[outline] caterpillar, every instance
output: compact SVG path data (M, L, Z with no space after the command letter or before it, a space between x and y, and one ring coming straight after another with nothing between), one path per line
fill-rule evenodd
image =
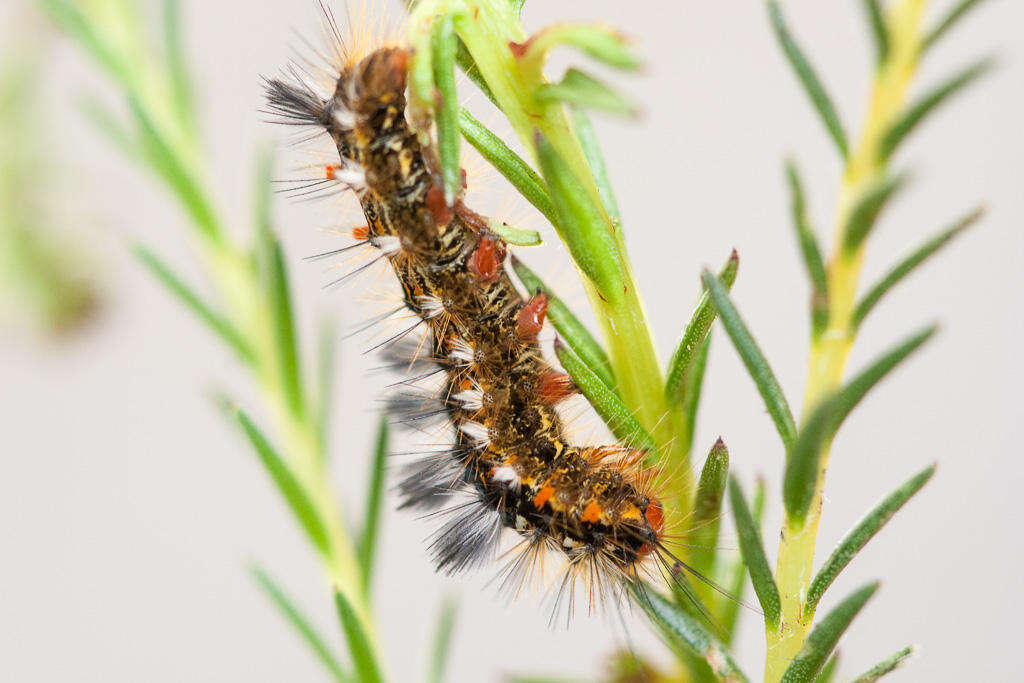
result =
M319 92L302 71L293 69L288 77L265 80L268 111L286 123L305 126L328 135L338 155L317 184L329 181L355 193L367 223L352 231L358 245L370 245L389 263L402 289L404 305L427 331L420 345L428 351L413 354L417 377L439 373L444 379L442 390L426 406L414 396L398 395L391 406L410 420L440 416L452 426L454 444L414 464L398 486L406 508L443 511L450 517L433 536L429 548L438 569L452 574L483 564L495 556L504 529L514 530L521 542L508 553L506 583L524 578L542 558L553 554L566 559L559 587L571 595L578 577L584 579L592 607L606 589L639 580L652 564L675 574L680 564L665 547L665 520L659 496L653 491L656 472L644 464L645 452L619 445L579 446L568 443L557 406L576 391L569 377L546 362L537 338L544 324L548 300L541 291L522 297L504 267L510 252L505 242L488 228L489 221L466 206L461 192L450 206L445 199L436 153L428 136L418 135L408 120L405 92L411 52L400 44L374 47L361 56L343 50L331 92ZM406 343L396 339L390 352L395 365L402 365ZM468 496L468 502L450 503L459 494ZM337 37L337 29L328 13L330 31Z

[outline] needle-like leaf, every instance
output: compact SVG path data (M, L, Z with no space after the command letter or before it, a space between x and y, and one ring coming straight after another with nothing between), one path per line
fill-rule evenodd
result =
M574 107L570 109L577 138L583 151L597 186L599 194L606 210L617 224L621 221L619 207L613 191L606 164L590 119L582 109Z
M153 252L141 245L134 245L133 250L134 255L152 274L162 284L216 334L247 364L252 364L254 359L252 349L238 330L225 318L208 304L165 263Z
M716 311L707 288L703 286L703 290L692 315L684 330L682 337L668 364L665 383L665 397L672 404L682 404L686 399L687 374L691 371L695 356L699 353L708 337L712 325L716 317ZM739 262L738 253L734 249L718 274L719 280L724 283L727 290L731 289L737 275Z
M814 680L814 683L832 683L835 677L837 671L839 660L839 652L836 650L828 660Z
M687 540L687 545L691 547L690 560L696 570L706 576L711 576L715 559L719 532L721 513L729 471L729 451L720 437L711 448L703 466L698 483L691 519L687 524L693 529Z
M747 568L741 554L731 565L726 574L728 578L725 585L734 599L722 599L721 604L721 624L727 635L727 644L731 644L736 636L736 627L741 606L739 601L742 597L746 586ZM763 528L762 522L766 497L766 486L763 478L759 477L756 483L752 505L752 512L755 524L759 530Z
M313 651L316 656L328 670L334 680L344 683L351 680L342 668L331 648L306 615L301 611L273 578L260 565L254 564L250 566L250 572L257 584L274 604L283 616Z
M535 96L540 103L561 102L580 108L600 110L614 114L626 116L635 115L638 111L635 105L605 83L579 69L569 68L559 83L544 84L537 89Z
M979 78L994 66L994 60L986 58L970 65L923 95L906 109L900 117L893 122L880 141L878 154L880 159L888 159L900 144L916 127L925 117L958 92Z
M372 577L377 543L379 522L382 508L389 437L388 420L382 416L379 423L367 490L363 527L360 534L357 547L364 589L368 594Z
M896 264L876 283L872 286L856 305L851 321L852 328L856 330L861 323L885 294L919 266L952 240L980 219L984 214L984 208L978 208L959 219L944 231L932 237L902 259Z
M196 133L195 126L195 109L192 85L182 40L180 0L163 0L163 24L165 49L173 101L176 113L182 124L182 128L192 134Z
M932 47L958 23L968 12L981 4L982 0L960 0L957 4L952 7L948 12L925 37L922 42L921 52L923 53Z
M805 267L812 285L811 304L812 333L816 339L824 331L829 315L828 290L827 278L820 249L816 238L807 216L805 196L798 171L793 161L786 161L786 173L790 191L792 218Z
M876 68L880 68L887 60L889 48L889 38L884 11L879 0L862 0L872 32L876 53Z
M805 422L789 454L784 475L783 492L784 502L791 522L801 525L812 501L817 481L820 459L825 444L829 442L847 416L871 388L933 335L937 328L931 326L912 335L893 347L855 376L836 393L822 401Z
M843 233L843 248L849 254L858 250L876 223L878 216L891 198L904 186L907 179L906 173L882 177L867 187L857 199L850 212Z
M796 436L796 427L788 404L775 376L768 363L730 299L725 284L705 269L701 276L724 326L763 399L784 444L788 450Z
M606 301L614 305L623 297L623 272L614 238L609 231L603 207L597 205L566 163L547 139L538 132L534 138L543 176L554 207L555 225L578 267L596 287Z
M340 622L347 642L351 659L357 675L357 679L362 683L379 683L383 678L368 635L363 629L363 625L352 606L340 590L335 590L335 603Z
M735 478L730 477L729 486L730 501L742 555L750 575L754 589L765 615L765 624L772 628L778 626L781 610L781 603L778 589L765 555L760 530L754 520L741 488Z
M448 14L435 20L432 29L432 64L434 84L437 91L435 106L435 121L437 128L438 147L446 202L450 206L461 189L460 142L461 137L459 129L459 107L455 79L455 68L458 40L455 32L454 17Z
M708 358L711 339L711 331L709 333L697 354L691 362L690 369L686 374L683 390L684 399L682 405L682 412L684 419L683 432L679 437L681 441L681 451L687 453L691 452L696 423L696 419L702 393L703 381Z
M812 102L821 119L844 159L848 154L848 145L846 135L836 109L819 78L788 29L778 3L774 0L768 0L768 10L774 32L789 62Z
M682 608L643 584L630 585L635 601L644 611L662 636L674 649L688 651L704 659L721 680L739 683L749 681L729 655L726 649L708 632L700 621Z
M567 346L556 338L554 346L556 355L562 366L618 440L629 447L646 450L650 460L657 456L657 449L651 437L624 404L616 392L608 387L588 365Z
M521 52L518 56L527 69L539 69L547 58L551 50L560 45L567 45L575 47L591 57L611 67L628 70L638 68L642 62L631 49L623 35L605 25L589 23L560 23L546 27L531 37L521 48Z
M294 415L299 416L304 412L304 396L288 274L281 245L272 228L270 213L270 193L272 169L272 157L265 153L259 160L256 187L256 218L257 242L262 284L264 288L271 317L278 376L287 404Z
M840 542L816 574L808 589L804 609L805 618L811 618L822 596L841 571L846 567L853 558L881 529L904 504L924 486L934 473L935 464L917 474L894 491L867 514Z
M449 655L451 639L454 628L457 609L457 601L452 598L446 598L442 604L435 632L429 671L426 679L428 683L442 683Z
M803 647L781 677L781 683L810 683L819 673L843 633L865 604L877 590L879 583L873 582L857 590L845 599L817 624L807 638Z
M505 243L517 246L537 246L543 243L539 232L532 230L515 228L502 221L493 218L488 220L488 229L498 235Z
M291 469L271 445L263 434L246 413L235 407L229 406L230 411L238 422L279 491L316 548L325 556L329 555L330 547L329 536L316 508L305 489L293 473Z
M897 652L873 667L868 671L854 679L851 683L873 683L878 680L883 676L890 673L904 664L914 653L914 649L911 645Z
M470 144L515 187L518 192L532 204L552 223L555 219L554 209L543 180L533 168L465 109L459 109L459 124L463 135Z
M538 276L513 254L510 259L514 271L529 293L544 292L548 297L547 318L553 325L563 340L572 350L610 390L614 391L615 383L610 361L604 349L564 303Z

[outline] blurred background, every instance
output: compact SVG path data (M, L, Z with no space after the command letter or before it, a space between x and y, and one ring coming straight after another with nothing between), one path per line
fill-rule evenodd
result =
M226 351L141 268L126 246L139 237L189 272L182 213L160 188L95 132L76 106L86 92L120 106L117 91L24 0L0 5L0 179L5 220L2 331L0 335L0 671L10 681L244 681L321 680L322 671L254 587L243 566L253 556L267 563L324 625L332 621L318 568L248 447L212 406L211 393L224 388L255 407L258 399ZM850 673L907 643L920 643L922 654L893 681L1016 680L1024 556L1017 512L1024 465L1022 269L1024 262L1024 4L994 0L965 22L923 65L917 91L978 55L996 53L999 69L936 115L900 153L899 165L913 169L913 184L886 215L870 247L864 281L874 280L900 254L983 199L988 217L887 298L864 327L850 366L855 369L905 333L938 319L942 334L859 407L835 442L819 545L821 558L872 503L930 461L940 462L937 477L843 574L838 594L879 576L883 587L841 645ZM761 3L575 1L525 3L528 30L561 19L603 19L635 37L648 66L638 77L614 79L645 108L639 121L596 120L625 222L632 257L662 353L669 353L696 299L700 267L720 264L735 246L742 257L734 298L791 398L802 392L807 348L806 284L790 225L781 160L789 153L800 161L819 234L829 234L840 167L830 143L776 47ZM614 619L579 617L570 630L548 630L546 610L527 597L509 606L487 585L494 569L455 579L434 574L423 545L434 523L389 509L385 515L375 601L394 681L418 680L441 595L462 596L449 671L452 681L499 680L504 673L554 674L586 680L624 640ZM255 150L284 134L263 121L260 76L276 74L316 26L315 2L183 2L186 47L195 72L211 191L227 215L249 217ZM748 483L761 474L769 481L768 530L778 529L781 452L771 421L735 353L719 334L711 356L695 450L703 454L720 433L729 444L734 468ZM789 21L820 69L851 131L859 125L870 75L871 42L858 2L787 1ZM291 271L300 329L309 333L325 310L351 328L377 311L356 288L327 290L324 267L300 259L340 245L318 228L338 222L334 205L277 199L273 207ZM333 455L336 483L347 511L360 511L378 397L385 383L363 351L371 345L365 336L341 341ZM740 643L739 659L758 671L764 646L759 617L748 613ZM495 178L483 181L484 206L515 207L510 191ZM640 620L630 625L633 647L653 654L661 650ZM284 178L305 159L287 147L280 152L277 175ZM538 263L565 263L552 234ZM574 280L565 265L553 267L555 285L566 290ZM141 0L144 17L159 12Z

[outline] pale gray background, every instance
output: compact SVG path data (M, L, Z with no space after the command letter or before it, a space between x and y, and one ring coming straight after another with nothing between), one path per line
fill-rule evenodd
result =
M319 668L251 585L242 568L249 557L259 557L332 629L331 610L311 556L247 448L206 399L211 388L226 387L250 406L259 405L226 353L126 255L123 236L141 236L179 263L187 263L179 214L160 190L103 144L66 104L73 94L105 85L74 50L58 44L46 89L52 105L56 201L71 201L103 269L109 300L106 316L80 339L58 346L8 334L0 351L3 468L0 477L0 679L23 681L321 681ZM848 569L825 602L876 576L884 585L842 646L849 675L907 643L920 643L923 655L894 681L1014 681L1019 660L1022 550L1016 492L1021 488L1021 275L1024 223L1021 177L1024 119L1024 4L995 0L971 19L925 63L917 90L985 51L1001 55L1001 70L937 115L898 156L897 164L915 169L915 183L884 220L871 244L865 275L872 280L901 252L982 198L992 209L984 223L892 295L867 322L851 363L856 368L898 337L928 321L942 320L943 333L855 412L835 444L819 556L881 495L933 459L941 463L936 479ZM628 232L630 248L663 354L667 354L694 300L700 266L719 264L734 245L743 257L735 298L794 403L799 403L805 374L807 290L788 222L780 159L792 151L806 172L813 214L823 234L830 233L839 166L829 142L774 45L761 2L532 2L524 17L531 28L559 18L605 18L637 38L650 67L624 85L647 109L639 124L598 121ZM618 638L609 622L581 617L570 631L547 631L545 614L527 599L507 608L484 586L490 573L454 580L434 575L422 546L431 524L388 511L377 583L377 606L394 680L416 680L424 668L426 641L443 592L463 596L450 672L453 681L497 680L504 671L593 674ZM312 2L185 2L217 195L240 227L247 215L254 143L280 133L261 122L259 75L276 72L296 42L290 28L313 29ZM697 444L703 449L720 433L728 439L736 470L748 483L761 472L772 486L767 544L774 555L781 452L771 422L735 354L721 335L713 352ZM857 1L789 0L788 15L828 82L849 128L855 130L864 108L871 46ZM377 395L384 380L367 376L366 338L344 342L334 458L347 509L358 511L373 418L367 397ZM348 325L368 314L353 290L324 292L322 270L298 259L336 243L314 230L332 219L329 208L280 201L277 210L295 280L302 331L311 331L318 311L336 310ZM756 615L747 615L739 655L753 673L760 670L764 642ZM632 629L641 651L662 652L639 623Z

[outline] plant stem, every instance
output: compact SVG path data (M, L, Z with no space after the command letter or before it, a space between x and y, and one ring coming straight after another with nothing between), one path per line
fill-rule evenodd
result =
M887 15L890 40L888 56L875 75L868 110L860 140L849 156L840 188L833 251L827 267L829 294L829 318L824 332L812 341L802 415L809 416L821 400L839 388L856 332L852 323L856 293L864 251L863 245L851 252L843 248L843 233L854 204L867 188L884 176L888 164L879 154L880 140L903 107L908 88L916 70L921 45L920 24L926 0L900 0ZM778 630L768 629L765 680L772 683L780 680L786 668L802 647L812 624L814 614L803 612L804 599L812 574L829 447L828 443L822 456L813 500L804 520L785 519L778 554L776 578L782 602L782 619Z

